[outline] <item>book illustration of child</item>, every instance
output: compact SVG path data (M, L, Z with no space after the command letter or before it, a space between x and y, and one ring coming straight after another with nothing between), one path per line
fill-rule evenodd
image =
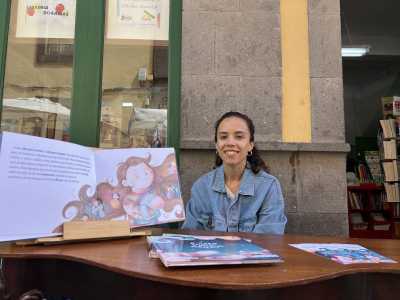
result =
M167 156L159 166L153 166L150 164L151 158L150 154L146 157L129 157L123 162L119 164L116 173L117 182L115 186L108 182L102 182L97 185L94 195L89 194L91 187L88 185L83 185L78 192L79 200L74 200L67 203L62 212L63 218L71 220L88 220L111 219L123 218L128 220L131 226L149 225L168 221L172 219L182 218L184 214L184 210L180 196L178 176L174 156L173 154Z
M183 206L182 211L176 208L177 201L175 199L176 193L172 192L176 189L172 184L177 184L177 176L176 165L171 164L171 155L168 155L158 168L150 166L151 154L147 158L131 157L119 166L117 173L118 185L125 186L131 189L130 193L123 199L123 206L127 215L127 218L132 226L141 225L152 224L166 220L165 215L168 214L168 217L173 217L169 214L174 210L179 212L173 218L179 217L183 212ZM179 206L181 206L181 202L179 198Z

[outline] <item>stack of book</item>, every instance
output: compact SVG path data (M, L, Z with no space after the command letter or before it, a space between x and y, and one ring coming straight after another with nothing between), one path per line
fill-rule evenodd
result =
M386 198L388 202L398 202L400 198L399 192L399 188L398 183L386 183L384 184L386 193Z
M390 139L391 138L396 138L396 129L395 120L393 119L388 119L384 120L380 120L380 124L382 128L383 132L384 138Z
M384 154L383 159L393 160L397 160L396 141L395 139L390 139L392 140L384 141L383 140L383 145L384 149L383 154Z
M368 223L364 221L362 216L360 212L354 212L350 214L350 221L353 229L356 230L366 230L368 227Z
M357 166L357 171L360 183L371 183L373 180L373 178L371 178L370 174L366 165L362 163L359 163L358 168Z
M361 199L360 200L361 195L359 193L355 193L350 191L348 191L348 195L349 203L351 209L359 209L359 210L363 209L363 203Z
M384 161L383 164L382 162L385 175L385 181L388 182L393 182L398 181L399 175L398 177L398 172L397 161L395 160L391 160L393 161Z
M364 155L365 161L368 167L370 174L372 177L372 181L377 184L382 184L383 180L384 182L380 161L380 155L379 151L364 151Z
M376 230L389 230L391 225L386 218L382 213L383 212L372 212L371 211L370 216L373 222L373 229Z
M236 236L206 236L175 234L164 234L160 236L149 236L147 239L149 246L149 257L156 258L160 258L165 267L192 266L196 266L230 264L267 264L283 262L282 258L278 255L253 243L249 240Z
M382 129L381 146L381 152L382 165L385 176L385 188L388 202L400 202L399 187L399 176L397 156L397 148L396 127L395 120L391 119L385 120L380 120L380 124Z

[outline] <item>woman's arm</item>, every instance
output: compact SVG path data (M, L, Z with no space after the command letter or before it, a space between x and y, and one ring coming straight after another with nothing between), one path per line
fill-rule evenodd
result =
M182 226L182 229L205 229L203 225L199 220L201 219L201 208L200 210L201 204L201 198L199 190L199 185L197 181L192 187L191 192L191 196L186 206L186 212L185 221Z
M258 219L256 224L252 232L258 233L279 234L283 234L287 220L287 219L284 213L284 200L279 182L276 178L271 185L265 196L262 206L258 214Z

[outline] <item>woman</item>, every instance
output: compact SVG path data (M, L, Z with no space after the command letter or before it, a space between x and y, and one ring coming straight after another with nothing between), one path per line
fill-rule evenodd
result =
M250 118L238 112L227 112L216 122L215 131L216 155L216 168L198 179L194 184L191 191L191 196L186 209L186 219L182 228L191 229L198 229L235 232L250 232L276 234L283 234L287 219L284 213L284 202L279 182L276 178L266 173L266 165L259 155L254 143L254 125Z

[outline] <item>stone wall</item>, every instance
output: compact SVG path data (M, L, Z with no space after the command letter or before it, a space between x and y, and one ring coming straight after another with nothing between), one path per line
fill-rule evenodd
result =
M340 15L339 0L308 0L309 14L310 75L312 114L312 144L286 143L282 141L281 111L282 99L282 74L280 16L280 0L183 0L182 69L181 175L184 199L189 200L190 188L194 180L212 168L214 159L213 124L222 113L231 110L239 110L249 115L256 125L256 143L271 168L271 173L279 178L284 192L288 219L287 233L296 233L340 235L347 235L347 214L345 168L345 154L348 149L344 142L344 128L341 61L340 52Z

